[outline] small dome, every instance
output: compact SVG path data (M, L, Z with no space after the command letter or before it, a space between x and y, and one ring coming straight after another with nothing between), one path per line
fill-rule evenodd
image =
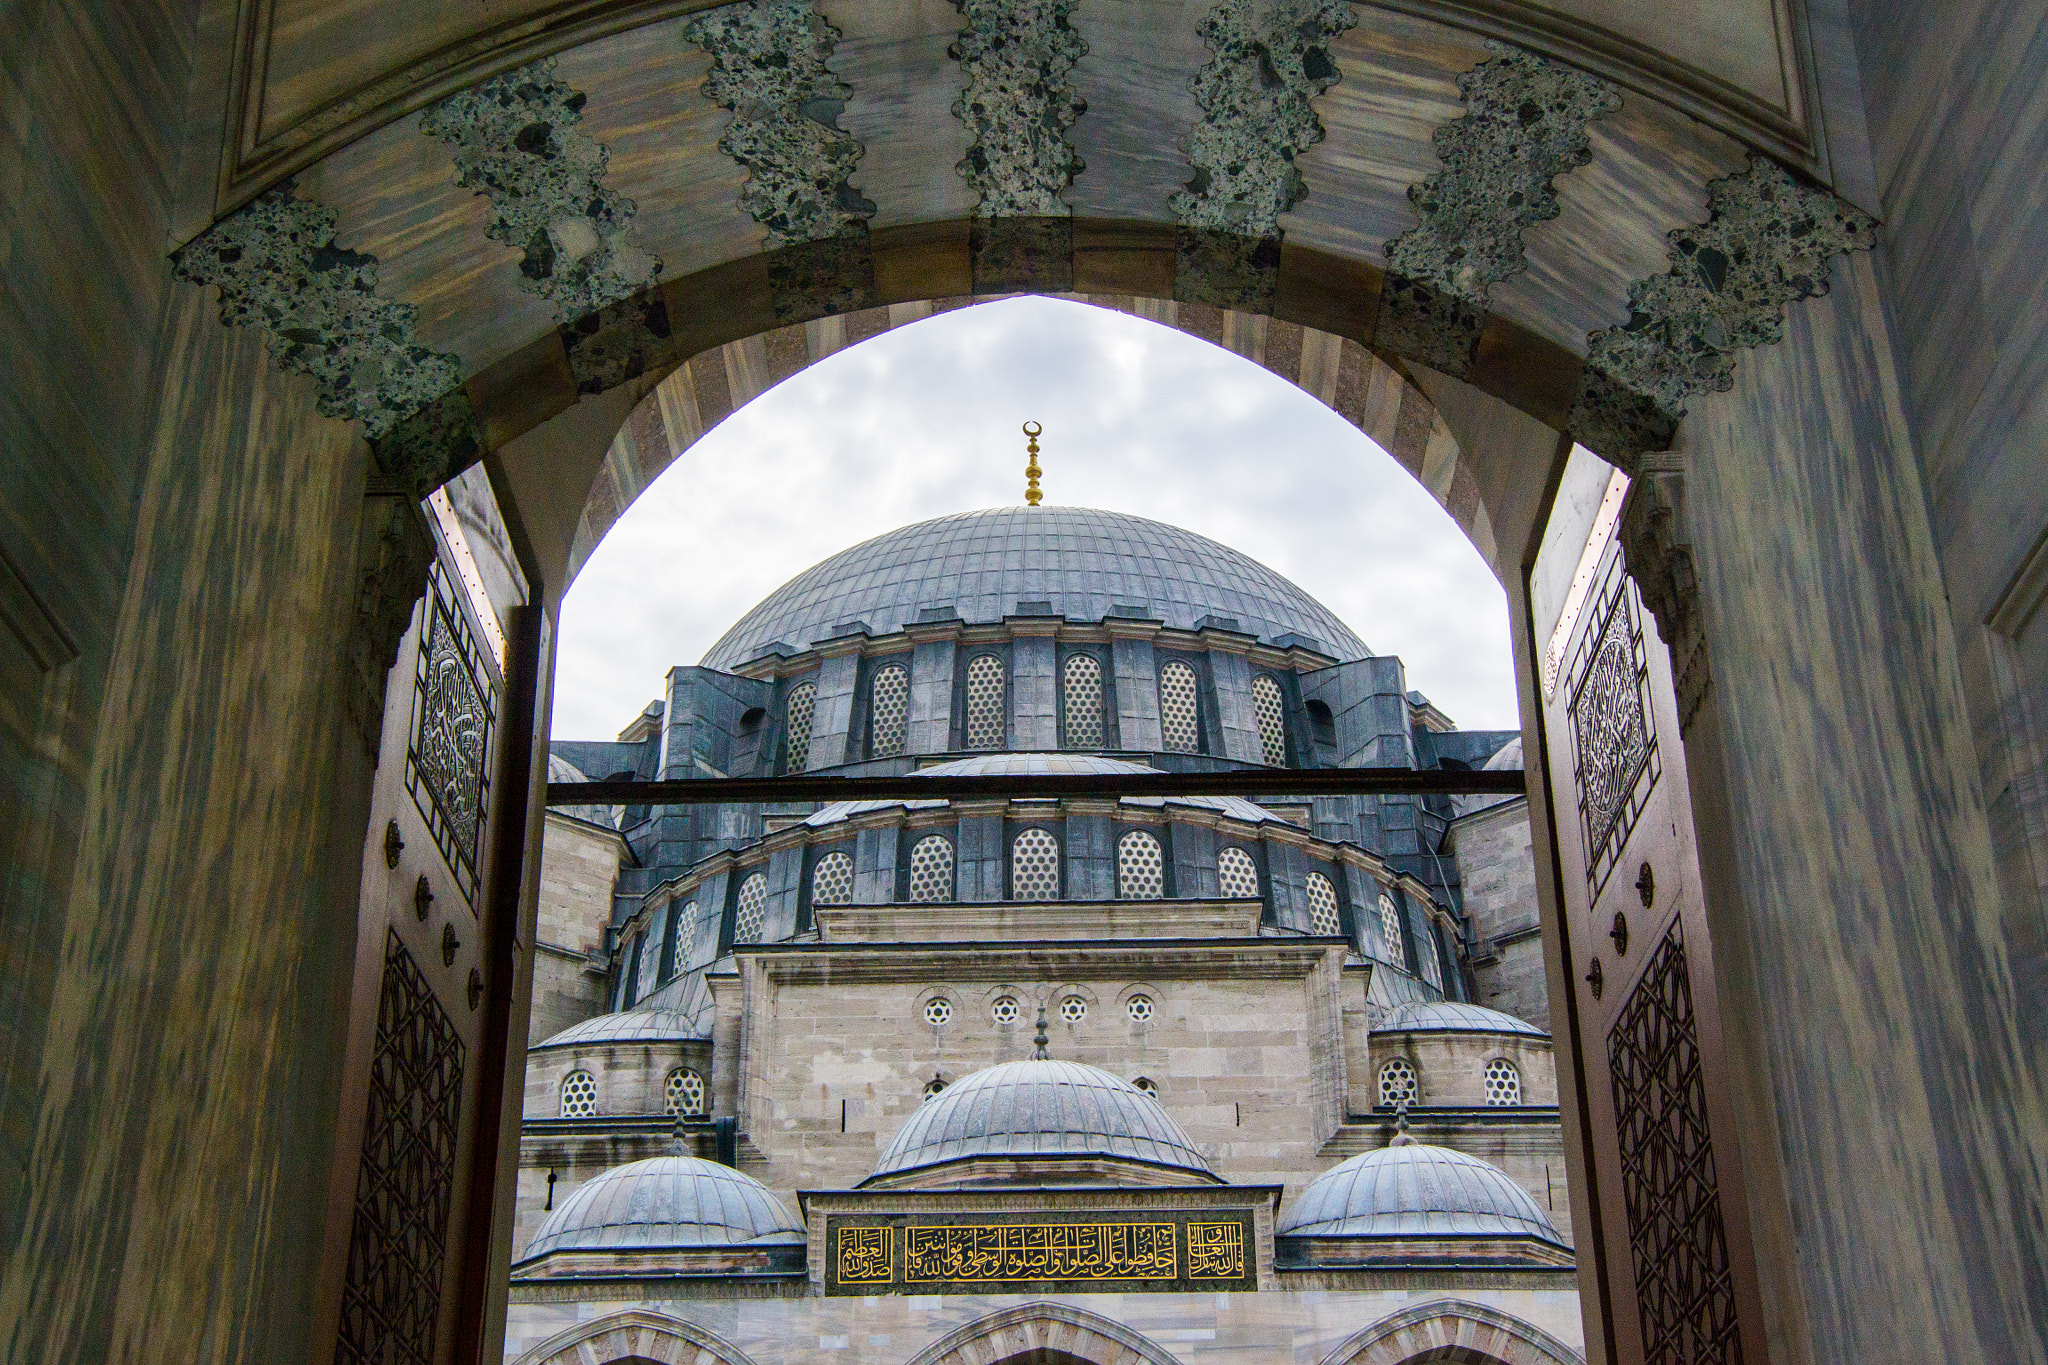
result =
M1413 1143L1370 1151L1346 1160L1313 1181L1276 1228L1276 1235L1307 1237L1374 1237L1411 1240L1440 1236L1528 1237L1562 1247L1568 1246L1536 1201L1504 1172L1484 1161L1449 1148Z
M620 1044L687 1041L701 1037L700 1033L692 1029L687 1017L676 1012L657 1010L633 1010L597 1016L574 1025L535 1045L529 1051L573 1045Z
M522 1258L528 1261L554 1251L624 1251L692 1247L785 1245L803 1243L806 1232L779 1199L757 1180L729 1167L692 1157L673 1155L639 1161L609 1169L573 1190L541 1225Z
M946 775L963 776L1151 774L1162 770L1134 762L1076 753L993 753L917 769L916 776ZM1124 797L1123 804L1159 808L1168 805L1212 810L1243 822L1256 823L1277 819L1271 812L1244 798L1222 796ZM899 806L910 810L947 806L946 800L898 800L833 802L806 819L806 824L815 827L838 823L863 812Z
M1534 1025L1505 1013L1470 1004L1451 1001L1412 1001L1393 1008L1373 1032L1392 1032L1467 1031L1525 1035L1548 1039L1551 1035Z
M586 804L548 807L551 812L569 816L589 823L616 828L618 821L615 807ZM583 783L592 779L566 759L550 754L548 758L548 782Z
M878 1177L971 1157L1044 1158L1114 1157L1210 1175L1210 1166L1157 1100L1109 1072L1077 1063L1040 1059L998 1064L965 1077L922 1105L899 1130L875 1170Z
M1482 771L1518 771L1523 769L1523 737L1518 735L1511 739L1490 757L1483 765Z

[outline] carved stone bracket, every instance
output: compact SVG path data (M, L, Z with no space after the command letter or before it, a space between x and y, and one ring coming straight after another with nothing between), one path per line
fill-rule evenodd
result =
M1617 527L1628 569L1671 654L1682 733L1689 729L1705 698L1711 679L1706 643L1700 619L1698 580L1689 546L1683 540L1684 476L1679 472L1646 470L1633 481Z
M348 652L350 676L346 705L367 753L374 761L380 749L388 677L416 604L425 592L435 547L417 502L408 492L376 491L366 496L358 535L358 567L354 622Z

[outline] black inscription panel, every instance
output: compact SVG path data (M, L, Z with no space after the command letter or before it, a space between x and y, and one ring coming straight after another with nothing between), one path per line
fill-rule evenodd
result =
M938 1293L980 1288L1081 1289L1110 1287L1136 1291L1253 1290L1256 1286L1255 1244L1251 1211L1235 1209L1210 1212L1071 1212L1032 1214L913 1214L836 1216L828 1218L826 1291L833 1294Z

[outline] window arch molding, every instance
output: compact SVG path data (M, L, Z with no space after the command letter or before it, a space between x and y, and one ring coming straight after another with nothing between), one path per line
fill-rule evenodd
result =
M700 1350L722 1365L755 1365L755 1361L738 1347L709 1330L671 1316L635 1308L574 1325L528 1350L513 1365L579 1365L591 1358L608 1365L650 1365L655 1358L687 1360ZM677 1343L665 1350L664 1343Z
M1353 1334L1325 1355L1319 1365L1404 1365L1436 1359L1481 1361L1488 1365L1581 1365L1581 1357L1567 1345L1538 1328L1499 1310L1467 1301L1437 1299L1402 1310Z

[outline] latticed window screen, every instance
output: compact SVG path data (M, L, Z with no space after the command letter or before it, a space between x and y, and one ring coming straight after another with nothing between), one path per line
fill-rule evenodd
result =
M1148 1022L1155 1013L1154 1001L1149 996L1138 994L1130 997L1126 1003L1127 1017L1131 1022L1141 1024Z
M942 1027L949 1023L953 1012L951 1002L943 997L934 997L925 1004L923 1014L926 1024L932 1027Z
M931 835L917 841L911 852L909 872L909 897L912 902L947 902L953 899L954 850L951 842L942 835Z
M1486 1103L1491 1106L1517 1106L1521 1104L1521 1080L1518 1070L1512 1062L1504 1058L1497 1058L1488 1062L1484 1072Z
M892 664L877 670L871 684L870 744L872 756L876 758L896 757L903 752L905 744L909 682L908 672L903 666Z
M1014 997L1005 995L996 999L991 1006L991 1018L997 1025L1013 1025L1019 1017L1020 1007Z
M1378 1077L1378 1096L1380 1108L1395 1108L1404 1101L1412 1105L1417 1102L1419 1095L1419 1080L1414 1066L1404 1058L1396 1058L1382 1065Z
M1254 677L1252 688L1255 714L1265 762L1273 766L1286 766L1286 748L1281 689L1276 679L1267 673Z
M788 696L786 710L786 770L790 773L799 773L808 770L812 743L812 724L815 711L817 689L813 683L803 682L793 688Z
M695 901L690 901L678 913L674 928L675 948L672 975L683 973L689 969L691 955L694 950L697 926L698 906Z
M1199 750L1200 729L1199 724L1198 682L1194 669L1187 664L1176 660L1166 664L1159 672L1162 744L1166 751L1193 753Z
M1004 710L1005 692L1005 674L1003 662L998 656L985 654L974 658L968 665L966 691L966 746L971 749L1000 749L1003 745L1006 731Z
M694 1117L702 1116L706 1111L706 1089L702 1075L691 1068L675 1068L668 1073L664 1085L664 1112L671 1116Z
M1086 1019L1088 1008L1087 1000L1077 995L1068 995L1060 1003L1058 1011L1062 1020L1069 1024L1078 1024Z
M1063 667L1064 721L1064 748L1093 749L1104 746L1104 707L1100 664L1092 655L1077 653L1068 656Z
M1329 879L1319 872L1309 872L1305 880L1312 930L1319 935L1341 935L1342 929L1335 890Z
M1019 901L1058 900L1060 884L1059 851L1056 839L1044 829L1027 829L1019 834L1013 842L1012 870L1013 898Z
M814 906L844 905L850 903L853 880L853 863L851 857L843 851L833 851L820 859L813 870L811 902Z
M757 872L747 877L741 886L738 896L733 942L742 944L758 942L763 928L767 896L767 880L764 874Z
M594 1076L586 1070L575 1070L566 1075L560 1085L560 1113L563 1118L591 1117L597 1115L597 1088Z
M1378 910L1385 947L1391 961L1398 965L1406 965L1406 955L1404 951L1398 908L1390 895L1382 893L1378 899Z
M1260 894L1259 878L1255 862L1243 849L1227 847L1219 852L1217 865L1220 894L1226 898L1257 898Z
M1163 857L1160 841L1151 834L1140 831L1132 831L1122 836L1117 846L1118 890L1120 898L1129 900L1158 899L1164 896Z

